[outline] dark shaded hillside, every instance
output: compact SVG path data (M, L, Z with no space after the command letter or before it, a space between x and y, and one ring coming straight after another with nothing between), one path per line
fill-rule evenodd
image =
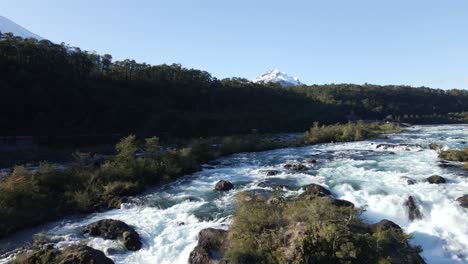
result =
M23 39L5 33L0 39L0 135L71 135L75 134L136 133L144 135L199 136L221 135L249 132L254 129L264 132L272 132L305 130L314 121L333 123L346 121L351 113L365 119L381 119L389 116L411 121L448 122L462 120L466 115L457 116L457 120L447 118L449 113L468 111L468 93L464 91L446 91L423 88L415 88L395 86L343 85L305 86L284 89L276 85L260 85L238 78L219 80L204 71L183 68L179 64L154 66L129 60L111 62L113 57L88 52L62 44L58 45L45 40Z

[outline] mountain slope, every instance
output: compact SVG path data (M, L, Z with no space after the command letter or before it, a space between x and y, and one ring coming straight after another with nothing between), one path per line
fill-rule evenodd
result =
M15 23L7 18L0 15L0 32L3 33L12 33L16 36L19 36L23 38L35 38L39 40L44 39L38 35L33 33L19 25Z
M254 83L278 83L285 87L290 86L304 85L301 83L297 77L292 77L283 72L282 72L278 69L274 69L253 80Z

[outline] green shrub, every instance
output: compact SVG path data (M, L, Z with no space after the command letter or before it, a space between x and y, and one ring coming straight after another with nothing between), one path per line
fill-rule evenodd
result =
M338 207L332 204L331 199L319 198L308 200L286 200L282 203L270 203L261 201L248 194L242 194L237 197L237 208L230 228L225 255L226 259L233 263L370 263L388 263L388 254L396 250L404 256L418 253L419 249L411 248L408 243L408 236L402 233L400 229L392 229L376 232L369 231L367 224L363 223L360 217L360 210L349 207Z
M383 124L376 123L368 124L361 121L356 123L338 124L326 126L316 122L305 134L302 141L306 144L310 144L332 142L346 142L363 140L369 138L375 137L379 134L384 133L389 133L401 131L399 125L391 123Z

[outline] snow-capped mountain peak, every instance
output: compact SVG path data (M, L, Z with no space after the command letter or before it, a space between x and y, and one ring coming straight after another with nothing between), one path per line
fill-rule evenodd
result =
M0 31L2 34L7 33L11 33L16 36L18 36L24 38L34 38L38 40L42 40L43 38L33 33L19 25L15 23L7 18L0 15Z
M283 86L292 86L303 85L303 83L301 83L297 77L292 77L288 75L284 72L282 72L278 69L274 69L253 80L254 83L271 83L271 82L280 84Z

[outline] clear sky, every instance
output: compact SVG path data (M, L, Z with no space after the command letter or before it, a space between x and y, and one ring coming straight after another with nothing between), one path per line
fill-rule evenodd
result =
M169 63L180 63L186 67L202 69L219 78L236 76L252 79L270 69L278 68L308 84L337 83L358 83L423 85L436 88L459 88L468 89L468 0L325 0L321 1L305 0L300 1L226 0L0 0L0 14L10 19L37 34L56 42L64 42L83 49L112 54L115 59L133 58L138 61L154 64Z

